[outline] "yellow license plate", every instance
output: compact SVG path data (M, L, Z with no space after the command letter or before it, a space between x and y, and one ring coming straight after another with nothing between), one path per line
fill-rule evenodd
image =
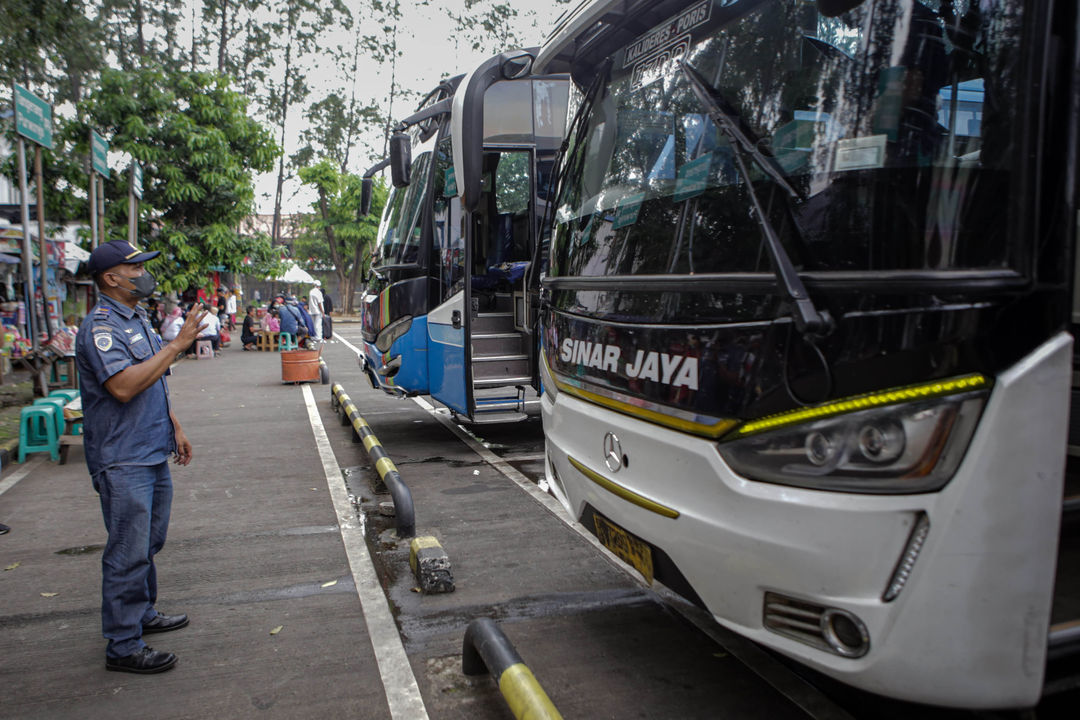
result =
M650 546L646 543L598 514L594 514L594 524L599 541L618 557L636 569L651 586L653 580L653 565Z

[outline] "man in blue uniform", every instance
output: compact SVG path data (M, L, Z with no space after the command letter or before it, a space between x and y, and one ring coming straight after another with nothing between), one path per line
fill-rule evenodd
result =
M155 610L157 587L154 556L165 544L173 489L167 460L172 454L178 464L186 465L192 460L192 448L171 408L165 378L175 357L194 341L205 313L191 311L176 338L164 346L137 302L152 294L157 281L143 269L143 262L157 256L159 252L143 252L124 241L110 241L93 250L87 269L94 276L101 298L82 323L77 336L76 351L84 416L84 452L95 490L99 493L108 539L102 558L102 618L107 670L141 673L163 672L177 663L175 654L153 650L142 641L143 634L175 630L188 625L187 615L164 615Z

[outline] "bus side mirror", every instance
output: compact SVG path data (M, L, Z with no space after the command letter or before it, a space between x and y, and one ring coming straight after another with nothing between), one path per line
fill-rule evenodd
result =
M373 179L365 176L362 180L360 206L358 218L366 217L370 214L373 188Z
M408 134L402 133L396 133L391 136L389 145L390 155L390 164L392 184L397 188L402 188L410 185L411 159L411 140Z
M500 72L503 78L507 80L512 80L525 77L530 73L534 59L532 55L525 51L516 51L503 54L504 58L501 63L500 68Z
M865 0L817 0L818 11L823 15L827 17L836 17L860 5Z

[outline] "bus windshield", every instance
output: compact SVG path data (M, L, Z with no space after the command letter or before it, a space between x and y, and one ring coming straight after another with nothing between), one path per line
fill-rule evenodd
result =
M794 265L801 271L842 272L1001 270L1028 272L1017 238L1023 237L1021 167L1021 39L1024 16L1019 0L1001 2L888 0L868 1L836 19L818 15L813 4L797 0L702 0L613 50L585 100L587 115L574 125L557 200L551 276L574 276L770 272L773 260L762 241L762 220L751 211L754 193ZM709 91L712 103L695 93L690 73Z
M421 211L427 185L431 160L431 151L421 153L412 165L412 182L404 188L393 188L388 198L376 246L373 267L414 263L418 261L422 230Z

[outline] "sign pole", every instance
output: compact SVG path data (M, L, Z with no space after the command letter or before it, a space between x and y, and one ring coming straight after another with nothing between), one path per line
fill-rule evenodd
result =
M97 216L96 187L96 174L92 168L89 170L89 189L88 194L90 214L90 221L91 237L90 241L91 253L97 246L97 240L98 236L97 229L98 220ZM97 289L96 284L92 284L89 289L89 294L87 300L87 311L94 307L97 301Z
M34 301L34 281L32 267L29 212L28 207L28 190L27 185L24 140L20 136L17 140L17 157L19 181L21 204L21 215L23 236L21 257L24 287L24 304L27 321L27 331L31 338L32 347L35 352L39 349L38 340L35 324Z
M98 223L96 197L97 193L96 186L96 175L92 170L89 175L89 189L88 193L90 214L91 236L91 251L97 247L97 221Z
M129 178L128 209L128 241L130 245L136 246L137 220L137 202L134 191L135 168L133 164L130 171Z
M42 156L41 146L36 145L34 163L37 204L37 214L39 238L39 262L44 323L47 336L50 343L53 337L52 325L49 318L48 275L47 269L49 253L45 227Z
M100 178L98 184L98 210L99 244L106 242L105 225L105 203L104 178Z
M133 161L130 168L129 185L129 229L128 240L131 245L137 247L137 231L139 202L143 194L143 174L141 165L137 162Z

